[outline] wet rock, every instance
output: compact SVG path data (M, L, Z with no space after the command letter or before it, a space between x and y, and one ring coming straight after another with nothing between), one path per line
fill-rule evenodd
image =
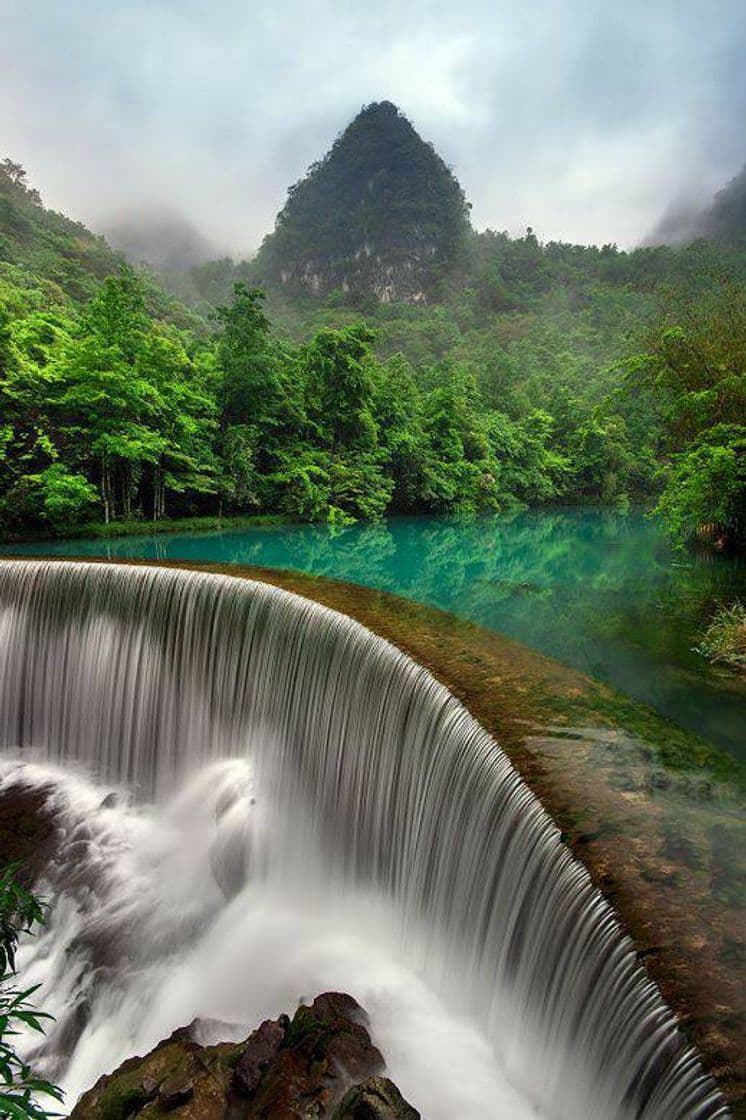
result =
M162 1084L158 1096L158 1102L163 1111L171 1111L191 1100L194 1095L194 1081L182 1071L177 1071Z
M199 1049L196 1045L196 1036L200 1023L199 1019L195 1018L189 1024L177 1028L167 1037L163 1039L157 1044L156 1049L175 1043L194 1044L191 1049Z
M51 786L42 788L26 786L11 773L0 786L0 865L20 864L16 877L26 886L30 887L44 872L55 852L58 838L56 815L49 803L52 792Z
M343 993L324 993L309 1005L301 1005L286 1028L274 1058L259 1070L247 1059L252 1075L252 1097L245 1120L276 1115L289 1118L328 1117L350 1086L384 1069L384 1062L380 1051L373 1045L366 1027L367 1015L353 998ZM264 1023L265 1043L274 1045L278 1036L276 1031L270 1035Z
M396 1086L388 1079L380 1077L372 1077L350 1089L333 1115L332 1120L420 1120L420 1113L416 1110L404 1099Z
M418 1114L404 1103L392 1084L376 1075L382 1074L385 1061L368 1034L366 1013L349 994L329 992L298 1008L292 1020L286 1015L262 1023L245 1042L202 1046L195 1039L199 1020L173 1032L143 1058L130 1058L112 1074L103 1077L82 1097L71 1113L72 1120L127 1120L141 1113L143 1118L173 1112L179 1120L331 1120L343 1100L356 1111L342 1114L362 1120L414 1120ZM358 1087L365 1090L347 1101L348 1090Z
M254 1093L259 1084L263 1074L277 1054L284 1039L286 1030L279 1022L267 1020L250 1036L235 1068L233 1078L233 1087L239 1092L250 1096Z
M369 1023L367 1014L354 998L345 993L329 992L317 996L312 1005L312 1009L315 1014L322 1018L333 1020L346 1020L352 1023L356 1023L367 1027Z
M127 1120L138 1113L155 1099L158 1091L158 1085L155 1079L147 1077L141 1079L138 1074L138 1065L141 1059L134 1058L123 1064L115 1075L101 1077L91 1090L82 1098L73 1114L77 1111L83 1101L87 1102L79 1116L99 1117L103 1120Z

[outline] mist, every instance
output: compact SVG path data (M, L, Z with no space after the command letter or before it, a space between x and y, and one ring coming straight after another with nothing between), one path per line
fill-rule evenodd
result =
M518 233L531 224L542 238L639 244L677 198L708 200L743 164L742 122L746 108L746 74L742 62L746 30L746 9L740 0L632 0L621 9L588 0L540 0L521 6L498 0L467 0L457 8L430 0L416 0L406 7L388 0L374 6L331 0L282 0L270 10L235 0L125 1L113 7L86 0L67 6L53 0L5 0L0 62L0 87L6 108L0 152L23 162L46 204L82 220L135 255L169 259L174 251L192 262L220 252L249 256L272 227L289 185L300 178L365 102L394 100L453 168L473 205L473 224Z
M143 204L139 209L125 210L100 221L99 230L113 247L124 252L128 259L136 264L145 264L165 273L182 270L229 254L232 246L206 237L186 215L175 209L169 209L156 202L148 206Z

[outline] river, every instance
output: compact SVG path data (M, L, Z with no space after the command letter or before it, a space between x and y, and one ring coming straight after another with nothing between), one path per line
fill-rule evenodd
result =
M429 516L396 517L377 525L356 524L340 531L319 525L283 524L220 532L131 537L107 540L66 540L3 547L3 553L154 559L245 564L297 570L387 590L442 609L513 638L596 677L740 758L746 756L744 729L746 679L725 668L710 665L693 649L716 603L746 597L746 565L735 558L672 550L659 526L638 511L622 514L590 506L464 519Z

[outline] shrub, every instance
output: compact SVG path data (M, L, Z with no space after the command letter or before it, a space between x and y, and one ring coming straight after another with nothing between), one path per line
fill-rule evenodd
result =
M742 672L746 671L746 606L738 600L729 606L722 605L715 613L705 631L697 651L711 661L724 663Z

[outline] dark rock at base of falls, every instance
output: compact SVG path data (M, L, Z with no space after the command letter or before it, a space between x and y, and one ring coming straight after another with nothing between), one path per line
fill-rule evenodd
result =
M380 1077L372 1077L348 1090L334 1115L333 1120L419 1120L419 1114L402 1096L398 1089L390 1080Z
M351 996L341 993L324 993L309 1005L301 1004L292 1019L285 1015L264 1022L243 1042L203 1046L195 1041L196 1025L176 1031L145 1056L127 1059L115 1072L101 1077L91 1090L83 1095L71 1113L72 1120L127 1120L131 1117L155 1118L169 1114L177 1120L367 1120L419 1120L419 1113L406 1102L392 1082L381 1076L386 1064L369 1036L367 1014Z
M52 787L35 787L9 781L8 788L0 792L0 867L17 864L16 878L26 887L31 887L43 873L56 848L58 830L54 812L49 807L48 802L53 792Z

